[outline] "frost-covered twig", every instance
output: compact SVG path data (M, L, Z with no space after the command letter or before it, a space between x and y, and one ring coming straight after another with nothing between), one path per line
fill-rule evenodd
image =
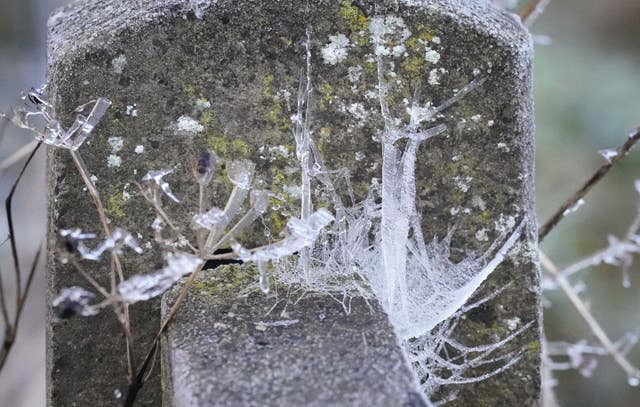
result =
M24 107L12 110L11 114L6 116L15 126L34 132L37 141L54 147L68 150L96 208L105 236L110 236L111 232L104 207L98 191L90 178L88 170L78 150L90 136L96 126L106 113L112 102L105 98L99 98L80 106L76 110L77 115L71 127L64 129L61 124L52 105L44 97L45 87L38 89L34 89L23 95L23 99L31 102L33 109L29 110ZM126 303L118 314L125 336L128 369L130 378L135 370L131 329L128 307ZM115 251L111 251L111 285L112 293L115 289L116 277L121 281L125 280L121 263ZM45 121L43 125L34 124L30 119L34 117L38 117ZM86 117L82 113L89 106L93 106Z
M554 281L562 290L568 298L574 307L585 321L593 333L607 352L622 369L627 375L630 384L640 384L640 371L630 363L614 344L591 313L588 308L576 293L567 279L563 276L555 265L543 252L539 253L541 263Z
M640 139L640 128L632 132L624 143L615 151L615 155L610 156L605 164L604 164L583 184L581 188L577 191L569 198L565 202L550 218L540 229L539 234L539 240L541 243L551 230L564 218L566 211L575 206L577 202L584 198L589 191L608 174L608 173L618 162L624 158Z
M520 20L527 26L531 26L544 11L549 4L550 4L551 0L529 0L523 7L519 13Z

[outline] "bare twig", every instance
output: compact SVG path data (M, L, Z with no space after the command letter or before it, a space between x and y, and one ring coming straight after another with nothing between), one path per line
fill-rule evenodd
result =
M540 261L544 268L548 271L550 276L566 295L574 307L585 321L592 332L600 342L606 351L625 372L629 378L636 378L640 373L626 358L619 350L590 312L586 304L579 297L569 282L560 272L553 262L542 252L540 252Z
M15 341L22 311L29 293L34 274L41 254L41 247L36 254L27 278L26 284L23 291L22 284L22 275L19 262L12 208L14 195L21 180L42 143L37 143L30 153L13 185L5 201L5 208L9 230L9 238L14 266L16 285L16 304L15 313L11 321L6 302L4 287L0 279L0 306L2 309L2 316L5 324L3 345L0 351L0 371L4 366L6 361Z
M531 26L544 11L551 1L552 0L529 0L527 4L525 4L519 13L522 22L527 26Z
M23 146L16 151L8 157L3 160L0 164L0 178L7 169L14 165L19 161L30 154L31 152L36 146L39 143L35 140Z
M597 183L601 181L616 164L623 159L640 139L640 127L630 134L624 144L617 149L617 154L611 158L604 164L583 184L581 188L577 191L569 198L565 202L540 229L539 236L539 242L543 241L548 234L564 217L565 212L569 209L575 206L578 201L586 196L586 195Z
M11 249L13 258L15 275L16 277L16 288L17 292L16 303L18 305L21 297L21 273L16 242L12 210L12 201L18 185L28 167L41 145L39 142L32 150L27 159L13 185L5 201L5 208L9 230Z

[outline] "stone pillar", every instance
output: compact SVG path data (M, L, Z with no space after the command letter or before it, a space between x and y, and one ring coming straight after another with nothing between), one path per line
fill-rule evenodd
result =
M386 315L377 302L368 303L359 297L349 302L350 314L333 297L309 293L294 304L287 296L287 287L278 290L279 300L255 290L256 268L241 266L224 266L214 272L209 270L196 281L184 307L168 330L163 342L164 405L177 407L200 406L320 406L338 405L361 406L387 405L421 406L421 397L413 375L405 360L400 346ZM164 315L173 303L181 286L177 286L164 297L162 307Z
M441 104L474 80L481 85L437 116L433 123L446 125L448 131L420 146L416 168L418 208L426 241L456 227L450 256L457 261L472 251L485 251L498 235L528 217L529 227L503 264L484 282L478 296L504 288L496 298L461 319L456 335L461 342L476 345L499 339L528 323L533 324L504 347L508 350L523 350L522 359L508 371L478 383L458 386L457 405L534 405L539 393L539 296L533 188L533 158L534 154L530 38L517 19L482 0L278 0L270 1L86 0L55 14L50 21L48 85L58 115L70 121L76 106L102 95L114 104L81 152L96 179L112 224L140 234L143 243L152 240L153 213L131 184L151 169L174 168L168 180L183 203L167 207L171 218L186 220L193 216L198 191L191 174L193 160L202 150L213 149L224 159L251 158L264 185L290 200L243 237L246 245L265 243L264 228L276 237L300 204L290 186L301 183L293 137L298 90L306 72L313 86L309 113L310 133L330 169L349 169L355 199L364 199L372 179L381 177L380 135L383 127L378 96L377 57L385 59L386 101L394 117L406 119L408 103L415 99L423 109ZM284 349L283 341L302 335L321 344L331 343L331 338L317 334L327 324L314 316L314 307L327 309L336 325L360 330L367 323L380 329L379 348L389 357L372 366L386 366L400 359L389 324L375 302L371 314L358 298L350 316L337 314L328 300L311 297L292 312L301 323L279 328L254 324L269 301L254 294L248 297L255 308L239 307L242 314L226 320L229 310L196 290L165 340L165 365L174 396L184 404L203 392L234 382L224 369L252 344L251 362L263 367ZM48 341L49 405L114 405L114 390L125 391L123 341L114 316L104 313L94 318L51 325ZM72 270L54 259L57 229L75 227L99 233L94 209L66 153L52 150L49 157L50 237L48 275L51 296L64 286L82 284ZM203 344L215 328L208 325L219 315L221 332L236 332L247 342L215 345L221 351L210 364L211 374L185 388L175 375L203 368L193 358L208 350L189 346L181 359L179 343ZM159 302L133 306L133 323L139 359L156 331L160 317ZM341 379L352 398L364 390L354 381L364 362L372 330L364 330L350 362L353 375ZM150 249L143 255L123 259L127 274L147 272L162 265L159 252ZM159 405L161 394L158 370L141 393L140 405ZM394 367L393 391L379 391L405 403L406 367ZM223 207L228 190L220 183L210 203ZM282 400L293 401L314 387L313 379L296 396L280 388ZM106 263L92 270L95 279L107 281ZM248 389L251 383L264 383L260 377L247 377L235 390ZM206 306L213 307L208 318L188 317ZM303 372L304 359L290 359L290 369ZM378 392L376 372L365 379ZM357 334L345 334L344 342L356 344ZM313 358L338 356L319 349ZM336 373L348 375L346 366L336 365ZM286 379L273 373L273 383ZM122 145L108 142L121 137ZM263 396L265 387L253 388Z

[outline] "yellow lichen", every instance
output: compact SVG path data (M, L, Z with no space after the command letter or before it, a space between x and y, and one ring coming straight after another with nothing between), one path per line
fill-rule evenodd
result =
M189 97L194 98L196 97L196 92L195 85L191 84L185 84L183 88L184 91Z
M108 198L108 204L106 210L108 214L115 217L120 218L124 217L126 214L123 209L125 204L126 203L122 194L120 193L115 193Z
M263 88L262 92L263 96L269 98L273 97L273 93L271 87L274 80L275 79L273 75L269 74L268 74L263 77Z
M341 12L341 16L346 22L348 26L351 30L356 32L368 30L369 24L369 20L360 10L360 9L352 4L351 0L346 0L342 3Z

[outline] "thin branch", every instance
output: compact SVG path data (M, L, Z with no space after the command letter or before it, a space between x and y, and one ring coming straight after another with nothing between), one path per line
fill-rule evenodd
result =
M604 164L583 184L581 188L577 191L569 198L565 202L540 229L539 236L539 240L541 243L548 234L564 217L565 212L569 209L575 206L577 202L584 198L591 189L602 180L615 165L624 158L640 139L640 127L633 132L629 136L625 143L617 149L617 154Z
M40 257L41 249L37 252L29 274L27 279L27 283L23 293L22 286L22 277L18 257L18 253L13 220L12 205L15 192L25 172L41 145L39 142L33 149L29 155L18 176L14 182L8 196L5 201L5 208L9 230L9 237L14 265L14 269L16 277L16 307L13 322L9 319L6 302L4 288L0 282L0 305L2 308L2 314L5 321L5 335L0 353L0 371L2 370L15 341L22 310L28 295L35 270Z
M23 294L19 301L17 310L16 311L16 315L14 321L14 329L17 331L18 326L21 315L32 284L33 278L35 274L43 248L43 244L41 243L37 252L36 253L33 261L28 275L27 280Z
M35 140L23 146L16 151L8 157L3 160L0 164L0 178L6 170L12 166L25 157L29 155L31 151L35 148L38 143L39 142L35 141Z
M531 26L544 11L551 1L552 0L529 0L529 2L523 7L519 13L519 16L521 20L527 27Z
M606 351L625 372L629 378L637 378L640 373L626 358L619 350L590 312L587 307L577 294L567 279L563 276L555 265L541 250L539 253L541 263L554 281L562 290L575 308L588 325L592 332L603 346Z
M26 170L40 147L43 144L39 142L31 152L12 186L10 192L5 201L5 208L9 230L11 248L16 279L16 289L17 293L16 300L16 305L19 305L22 289L21 272L20 267L13 219L12 206L13 198L17 188Z

